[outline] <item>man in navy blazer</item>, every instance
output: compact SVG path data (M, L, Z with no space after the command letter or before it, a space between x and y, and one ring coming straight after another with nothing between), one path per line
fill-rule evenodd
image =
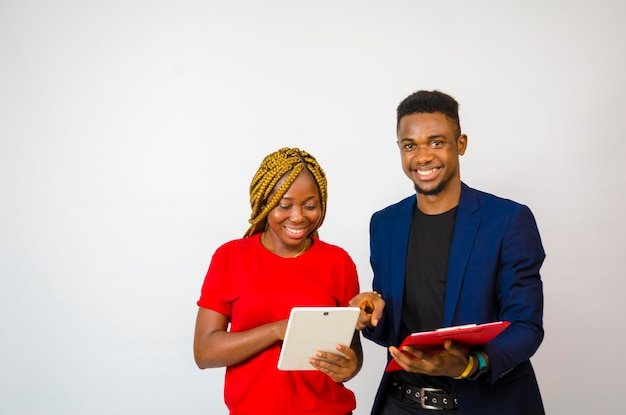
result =
M389 360L394 359L403 370L384 372L371 413L388 415L429 413L475 415L543 414L544 410L538 384L529 359L538 349L544 334L542 325L543 297L540 269L545 256L535 220L528 207L469 187L460 180L459 157L466 152L467 136L461 133L457 102L449 95L436 91L419 91L402 100L397 110L397 138L404 172L413 182L416 194L375 213L370 222L370 260L373 271L373 292L359 294L350 303L363 309L358 325L366 337L389 349ZM447 340L437 354L409 346L401 351L396 348L409 333L459 325L506 321L511 325L484 346L470 348Z

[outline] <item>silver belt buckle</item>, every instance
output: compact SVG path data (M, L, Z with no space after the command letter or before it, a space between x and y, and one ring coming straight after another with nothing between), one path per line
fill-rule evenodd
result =
M425 388L420 388L420 393L421 399L420 401L422 408L432 410L443 410L443 407L439 407L426 404L426 397L425 392L431 392L440 393L444 391L442 390L443 389L423 387Z

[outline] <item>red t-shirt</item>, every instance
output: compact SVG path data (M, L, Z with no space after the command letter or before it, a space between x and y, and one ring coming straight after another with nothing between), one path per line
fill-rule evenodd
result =
M288 318L291 308L297 306L347 306L350 299L360 291L355 263L343 249L316 239L310 249L296 258L284 258L274 254L263 247L260 241L260 233L250 237L232 241L221 246L214 254L205 279L198 305L216 311L230 318L230 332L244 331L268 323ZM356 407L355 395L342 384L335 382L325 374L318 371L279 371L277 366L281 343L277 343L242 363L227 367L224 391L225 401L232 415L292 414L347 415Z

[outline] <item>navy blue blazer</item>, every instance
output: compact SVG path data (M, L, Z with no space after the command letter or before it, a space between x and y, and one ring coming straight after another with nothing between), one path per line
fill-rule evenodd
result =
M463 183L456 219L449 260L445 299L444 326L503 321L512 322L507 329L482 349L490 358L490 374L484 381L452 380L453 391L458 399L460 412L464 415L543 414L544 410L536 378L529 359L536 351L542 341L543 292L540 271L545 255L533 214L527 206L473 189ZM404 286L406 256L410 227L416 199L414 195L373 214L370 225L370 260L373 271L373 289L381 294L386 303L382 319L375 329L367 328L363 331L364 336L386 347L402 343L399 336ZM384 374L372 411L376 415L381 399L381 395L387 386L388 377Z

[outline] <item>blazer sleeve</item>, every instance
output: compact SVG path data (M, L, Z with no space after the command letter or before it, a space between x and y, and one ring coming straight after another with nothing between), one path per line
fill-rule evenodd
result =
M490 358L491 372L491 383L496 381L510 372L518 365L529 359L537 350L543 339L544 333L542 324L543 310L543 292L540 271L545 255L534 216L528 207L517 204L504 231L499 259L496 292L499 305L499 320L510 321L511 325L505 331L486 346L484 350Z
M382 346L387 347L391 345L394 337L393 330L392 305L389 296L390 290L390 282L383 279L382 251L385 245L383 229L385 229L385 219L383 213L379 212L372 215L370 222L370 263L373 273L372 289L382 295L386 302L384 311L381 319L376 327L367 327L362 330L364 336Z

